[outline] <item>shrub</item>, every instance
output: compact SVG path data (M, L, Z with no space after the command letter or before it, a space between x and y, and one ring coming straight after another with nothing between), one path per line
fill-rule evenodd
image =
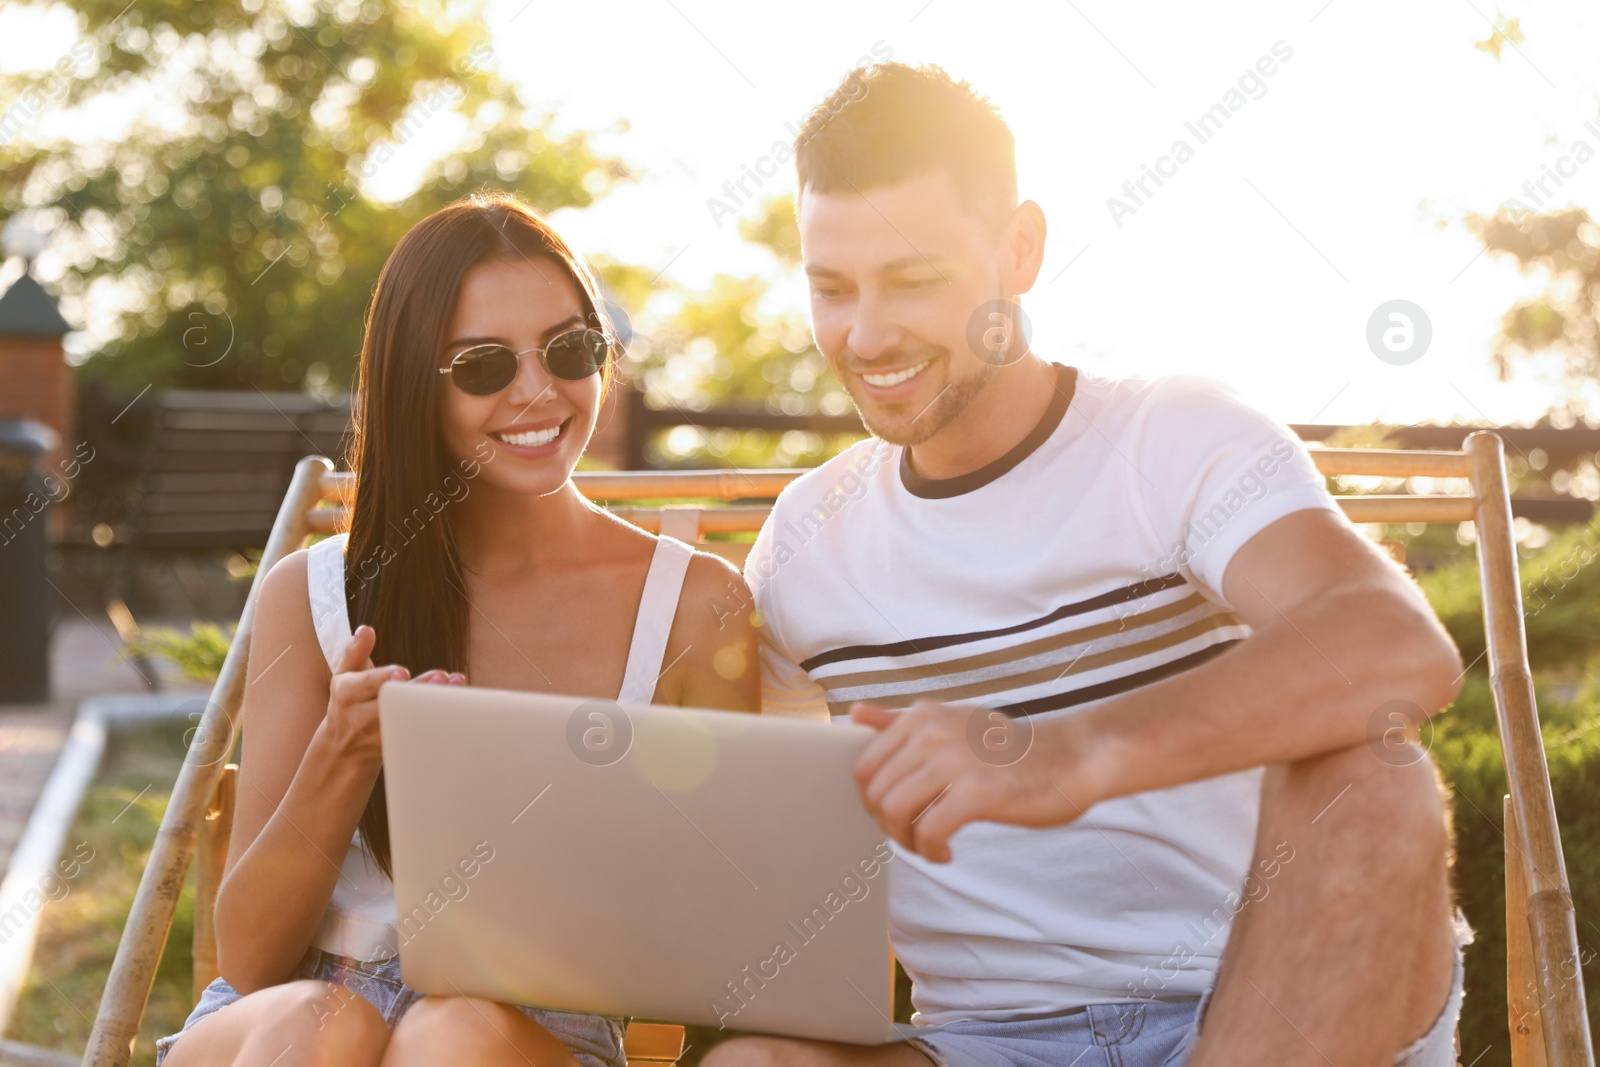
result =
M1585 984L1590 993L1590 1030L1600 1030L1600 962L1600 769L1600 656L1595 655L1595 634L1600 631L1600 568L1590 566L1600 554L1600 522L1567 533L1521 561L1526 628L1537 685L1542 731L1575 911ZM1454 795L1456 854L1454 881L1461 905L1478 935L1467 953L1467 996L1461 1024L1462 1060L1488 1067L1509 1065L1506 988L1503 806L1507 786L1486 661L1480 595L1475 564L1468 562L1426 575L1421 584L1471 666L1461 695L1450 711L1434 720L1433 757Z
M230 627L226 632L212 622L193 622L187 634L171 628L155 627L146 630L132 645L131 651L137 655L164 658L175 664L186 677L205 682L214 682L220 672L236 627Z

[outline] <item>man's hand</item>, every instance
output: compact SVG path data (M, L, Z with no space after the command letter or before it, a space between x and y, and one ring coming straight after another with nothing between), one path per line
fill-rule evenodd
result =
M852 707L852 720L881 731L856 762L855 773L864 805L882 829L899 844L934 862L950 861L949 839L963 824L978 820L1037 827L1063 825L1076 819L1102 798L1109 776L1097 768L1089 735L1076 724L1077 715L1054 716L1044 721L1014 719L984 707L921 703L903 711L890 711L866 702Z
M1290 514L1254 536L1236 552L1224 578L1228 601L1254 632L1237 646L1190 670L1067 713L1012 720L984 708L923 704L898 712L858 703L853 719L881 731L859 759L855 771L865 806L893 840L932 861L949 861L948 839L966 822L982 820L1037 827L1068 824L1104 800L1373 743L1392 725L1383 708L1397 703L1424 718L1442 708L1459 690L1462 668L1453 645L1415 585L1343 519L1330 511L1310 510ZM996 729L1016 732L997 750L984 739Z

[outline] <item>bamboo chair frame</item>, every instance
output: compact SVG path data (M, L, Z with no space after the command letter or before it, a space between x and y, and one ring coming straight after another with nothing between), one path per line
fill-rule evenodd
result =
M1353 449L1313 449L1314 462L1324 475L1466 479L1471 495L1340 496L1344 514L1357 523L1474 522L1491 681L1510 795L1505 798L1508 952L1508 1015L1516 1067L1594 1067L1572 905L1527 656L1512 520L1501 439L1491 432L1475 432L1458 452L1417 452ZM263 555L236 633L171 796L122 936L82 1063L86 1067L120 1067L129 1061L191 858L198 856L194 974L197 992L217 974L212 909L231 827L236 768L226 762L240 730L239 718L256 597L262 578L280 558L303 546L309 534L334 532L354 487L354 475L335 472L326 458L309 456L298 464ZM573 479L588 498L610 502L669 499L770 500L800 471L580 472ZM697 541L700 534L754 532L765 518L769 506L650 507L624 505L611 510L643 528ZM631 1060L673 1061L681 1054L682 1032L678 1027L635 1024L626 1047ZM737 560L743 547L723 542L708 545Z

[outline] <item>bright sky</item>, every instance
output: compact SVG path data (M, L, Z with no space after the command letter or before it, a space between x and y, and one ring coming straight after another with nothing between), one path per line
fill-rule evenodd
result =
M1119 375L1197 373L1219 378L1283 421L1531 421L1556 399L1551 380L1523 374L1511 387L1494 381L1488 354L1500 315L1517 299L1542 290L1541 280L1485 254L1461 220L1517 197L1537 209L1576 205L1600 211L1600 10L1584 0L1528 2L1497 10L1486 0L1439 0L1406 6L1367 0L1125 5L1105 0L1023 3L1012 0L831 0L753 5L744 0L491 0L484 41L533 106L554 110L562 127L605 131L597 146L625 158L644 175L585 211L560 213L556 222L584 249L647 265L684 285L701 286L715 273L769 270L767 257L739 241L734 218L714 219L706 201L755 166L863 56L938 63L995 100L1017 135L1021 194L1042 204L1051 228L1043 277L1023 304L1033 323L1035 348L1052 358ZM1432 325L1431 347L1408 366L1381 362L1366 345L1367 321L1377 306L1401 298L1422 307ZM373 183L376 191L403 192L416 161L444 147L454 127L443 120L424 129ZM1274 73L1245 86L1244 104L1204 143L1188 129L1266 56ZM1139 207L1121 190L1183 139L1193 153ZM1495 58L1475 48L1498 15L1519 19L1527 41ZM1569 174L1531 201L1522 186L1548 169ZM762 196L793 190L787 166L761 185ZM1114 220L1106 201L1115 195L1138 210ZM780 292L800 308L804 293L792 280Z

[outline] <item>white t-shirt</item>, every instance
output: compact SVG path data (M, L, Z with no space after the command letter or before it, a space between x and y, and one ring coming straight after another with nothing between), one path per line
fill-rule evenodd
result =
M865 440L801 478L781 495L745 566L763 624L764 711L824 718L865 699L895 708L926 700L983 705L1014 715L1066 714L1197 665L1250 633L1219 592L1233 552L1263 528L1295 510L1337 507L1295 436L1212 382L1197 379L1113 380L1059 368L1053 405L1029 437L1003 458L965 477L932 482L911 472L901 447ZM913 983L918 1024L1048 1014L1096 1003L1200 996L1214 978L1253 855L1261 769L1100 803L1071 825L1041 831L977 822L954 835L951 864L932 864L900 851L891 869L891 937Z

